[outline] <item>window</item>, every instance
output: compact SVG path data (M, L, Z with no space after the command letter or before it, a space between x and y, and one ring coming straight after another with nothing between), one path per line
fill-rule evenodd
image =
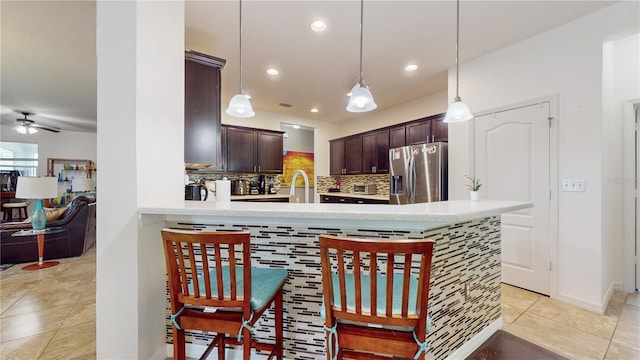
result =
M9 171L20 171L21 174L27 176L37 176L38 160L38 144L10 142L0 142L0 170L3 174Z

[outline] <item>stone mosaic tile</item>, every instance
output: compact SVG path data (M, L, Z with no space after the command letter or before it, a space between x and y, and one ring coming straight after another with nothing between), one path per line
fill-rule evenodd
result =
M318 240L319 234L329 234L352 237L414 239L430 238L434 240L434 251L431 274L429 309L433 324L432 330L428 336L430 351L429 358L444 358L484 328L499 318L501 313L500 256L500 217L491 217L429 230L391 231L387 229L329 228L266 225L252 226L245 224L191 224L183 222L167 222L167 227L182 228L196 228L209 231L243 230L251 232L253 265L288 269L289 275L283 291L284 302L284 336L285 358L298 359L325 359L325 336L320 310L322 299L322 285ZM270 311L257 323L255 336L261 341L273 341L274 335L270 325L274 314ZM187 334L187 342L204 345L211 341L213 335L195 332ZM172 332L169 320L170 309L167 301L167 343L172 343Z

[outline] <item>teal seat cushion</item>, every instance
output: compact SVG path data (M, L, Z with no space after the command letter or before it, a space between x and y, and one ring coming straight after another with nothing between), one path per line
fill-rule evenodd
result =
M288 274L287 270L283 269L269 268L259 268L251 267L251 297L250 301L252 310L258 310L263 308L267 302L284 282ZM222 267L223 281L223 291L225 297L229 297L231 292L230 287L230 270L228 266ZM236 267L236 283L237 287L236 292L236 296L242 296L244 291L243 271L243 267ZM212 297L218 297L216 273L215 269L210 271L210 278ZM199 275L198 280L199 288L201 296L206 296L205 283L205 279L203 275ZM188 289L190 294L195 294L193 284L189 284Z
M406 286L403 282L403 275L396 272L393 276L393 285L392 308L393 313L401 313L402 290ZM377 314L384 314L386 311L386 283L387 279L386 275L377 274ZM352 272L345 274L345 284L346 292L347 310L351 311L355 311L355 291L354 276ZM369 275L361 275L361 285L362 307L362 312L370 312L371 308L370 289L370 279ZM409 294L408 315L415 315L417 293L418 289L418 280L413 277L409 277ZM332 273L332 282L334 301L334 307L341 307L340 290L340 286L338 274ZM321 309L321 315L324 320L325 317L325 308L323 303Z

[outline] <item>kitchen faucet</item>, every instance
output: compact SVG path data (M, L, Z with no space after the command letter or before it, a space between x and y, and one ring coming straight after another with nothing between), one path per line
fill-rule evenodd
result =
M301 174L303 177L305 184L305 203L309 203L309 182L307 174L301 169L295 171L292 177L291 185L290 190L290 196L295 195L295 182L298 175Z

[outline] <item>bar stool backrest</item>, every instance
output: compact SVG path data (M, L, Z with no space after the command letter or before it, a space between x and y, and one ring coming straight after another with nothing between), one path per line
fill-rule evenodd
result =
M412 337L412 332L424 344L427 330L427 316L433 241L428 239L407 240L344 238L325 235L321 235L319 240L322 271L325 322L327 331L337 331L341 354L343 349L370 351L388 354L413 357L420 345ZM398 331L404 330L410 346L395 344L385 344L384 334L380 334L385 329L390 329L389 338L397 337ZM371 333L372 326L381 329L375 334ZM351 342L348 335L353 335Z

